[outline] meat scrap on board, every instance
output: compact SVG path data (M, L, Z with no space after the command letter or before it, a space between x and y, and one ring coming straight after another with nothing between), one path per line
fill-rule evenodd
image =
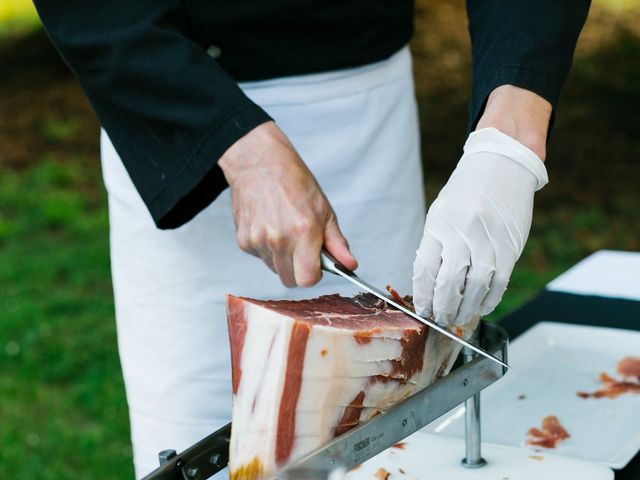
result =
M640 393L640 357L626 357L619 361L617 368L618 373L623 377L623 380L619 380L612 377L605 372L601 372L599 376L599 381L603 384L602 388L592 393L580 391L576 392L577 396L581 398L606 398L613 399L625 393Z
M266 478L330 440L414 394L448 372L459 351L457 344L369 294L346 298L336 294L302 301L265 301L227 295L227 310L232 362L233 405L229 468L231 480L254 480ZM480 319L475 319L464 330L469 336ZM411 297L403 297L403 301L411 306Z
M539 429L533 426L528 432L528 438L526 442L528 445L537 446L548 448L555 448L558 442L566 439L570 437L568 432L560 423L557 417L552 415L550 415L543 418L542 423L542 429Z
M381 467L376 471L375 475L374 475L377 480L388 480L391 475L387 470Z

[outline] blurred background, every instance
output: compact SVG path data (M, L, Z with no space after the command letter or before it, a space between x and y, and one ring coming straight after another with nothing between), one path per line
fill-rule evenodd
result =
M117 354L109 267L106 198L100 175L97 122L78 85L47 40L29 0L0 0L0 471L16 480L36 479L133 478L126 405ZM592 252L604 248L640 251L640 2L636 0L594 0L560 104L548 154L550 184L537 195L534 221L527 247L514 272L507 294L492 318L499 317L532 297L552 278ZM416 83L422 121L423 152L428 200L433 200L459 158L466 131L467 102L470 90L470 57L463 0L418 1L413 47Z

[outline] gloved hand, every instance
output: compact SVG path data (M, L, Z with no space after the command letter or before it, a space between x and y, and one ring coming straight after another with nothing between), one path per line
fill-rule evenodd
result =
M514 266L524 247L531 225L534 193L549 182L544 164L536 154L516 140L494 128L485 128L471 133L464 147L464 153L452 175L428 211L422 240L414 264L413 288L414 304L418 314L435 319L439 324L464 326L476 315L486 315L493 311L502 298Z

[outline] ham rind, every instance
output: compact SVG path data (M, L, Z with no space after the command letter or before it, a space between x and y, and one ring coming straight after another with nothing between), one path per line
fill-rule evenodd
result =
M447 373L460 350L455 343L397 310L388 307L367 294L349 298L333 295L299 301L264 301L227 295L227 302L232 361L233 393L232 431L229 463L231 480L253 480L272 477L278 470L328 441L413 394Z

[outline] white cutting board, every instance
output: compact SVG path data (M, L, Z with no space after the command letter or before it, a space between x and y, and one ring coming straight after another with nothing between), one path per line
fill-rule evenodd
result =
M582 399L576 396L577 391L596 391L601 385L597 380L599 372L605 371L617 378L616 365L623 356L640 356L640 332L544 322L536 325L517 338L509 347L509 363L512 368L504 377L483 391L481 397L482 439L487 442L515 447L523 447L527 431L532 426L540 426L541 419L548 415L556 415L572 437L560 443L552 451L559 455L587 460L618 469L624 467L640 448L640 394L625 394L615 399ZM462 438L464 434L464 409L460 407L423 430Z
M482 443L483 457L488 461L486 466L476 469L467 469L459 463L464 456L464 440L456 438L418 432L407 438L404 449L390 448L364 463L361 467L347 474L346 480L375 480L378 469L383 468L390 473L389 480L565 480L569 479L592 480L610 480L614 478L613 472L609 468L593 463L552 454L530 452L525 449Z

